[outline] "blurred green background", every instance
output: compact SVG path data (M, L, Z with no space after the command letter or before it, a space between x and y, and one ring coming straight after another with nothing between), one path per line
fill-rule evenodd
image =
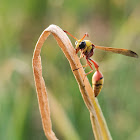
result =
M84 1L78 0L41 0L26 0L22 1L14 0L1 0L0 5L0 140L46 140L42 127L38 105L32 70L32 56L35 45L42 31L51 24L55 24L68 31L79 39L84 35L84 33L88 32L89 38L94 44L130 49L140 54L140 0L88 0ZM98 97L101 107L113 139L118 140L140 140L140 63L139 58L137 59L110 53L99 50L96 50L93 59L100 65L100 69L104 76L104 86ZM51 34L43 46L41 56L42 56L43 74L49 93L53 129L59 139L64 140L89 140L94 139L89 116L89 113L82 99L79 89L68 62L61 50L54 39ZM92 73L88 76L90 83L91 81ZM75 40L71 37L70 38L74 45ZM81 63L85 64L84 58ZM89 67L86 72L90 70Z

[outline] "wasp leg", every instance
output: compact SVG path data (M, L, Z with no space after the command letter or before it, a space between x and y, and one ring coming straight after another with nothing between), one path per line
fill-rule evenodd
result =
M90 72L86 73L86 75L84 76L86 76L91 73L93 72L92 64L90 63L88 59L86 59L87 61L88 66L89 65L92 70Z
M81 68L84 68L90 65L87 64L83 66L73 70L73 71L77 70Z
M81 50L80 53L81 53L79 59L80 59L85 56L83 50Z
M89 63L91 65L93 64L89 61L87 62L89 66ZM88 59L87 58L87 60L88 60Z
M89 60L93 63L96 70L97 72L99 67L99 66L93 59L89 58Z
M73 71L77 70L81 68L84 68L90 65L87 64L83 66L73 70ZM83 53L81 52L79 59L82 59L80 58L84 57ZM90 62L89 63L92 65Z
M87 64L81 67L83 67L84 68L90 65Z
M80 58L84 57L83 53L81 52L79 59L82 59Z

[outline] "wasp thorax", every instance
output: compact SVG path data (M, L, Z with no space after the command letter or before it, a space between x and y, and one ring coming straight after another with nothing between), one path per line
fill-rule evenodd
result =
M80 49L84 49L86 47L86 43L87 42L84 41L80 42L79 47Z

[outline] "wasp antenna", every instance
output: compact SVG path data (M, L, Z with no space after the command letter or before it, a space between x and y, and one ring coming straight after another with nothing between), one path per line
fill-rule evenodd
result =
M78 41L78 39L68 32L64 30L63 31L71 36Z
M89 37L88 33L85 33L81 40L79 41L82 41L86 36Z

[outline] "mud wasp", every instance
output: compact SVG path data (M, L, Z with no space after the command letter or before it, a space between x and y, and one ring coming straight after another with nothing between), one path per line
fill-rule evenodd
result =
M79 40L68 32L67 31L63 31L73 37L75 39L76 39L75 45L76 45L75 49L76 51L76 55L79 51L81 52L80 56L80 60L83 56L84 58L85 56L87 63L84 67L90 66L91 70L91 71L85 74L87 75L89 74L94 71L93 70L92 64L92 62L94 66L96 71L93 76L92 79L92 84L95 95L95 97L99 94L102 88L103 84L103 76L101 72L99 70L99 65L92 59L91 58L91 57L94 53L94 49L96 49L96 48L101 50L108 51L115 53L120 54L127 56L138 58L138 55L134 52L130 50L126 49L124 49L108 47L97 46L93 44L90 40L85 40L83 39L87 36L88 38L88 34L86 32L83 37Z

